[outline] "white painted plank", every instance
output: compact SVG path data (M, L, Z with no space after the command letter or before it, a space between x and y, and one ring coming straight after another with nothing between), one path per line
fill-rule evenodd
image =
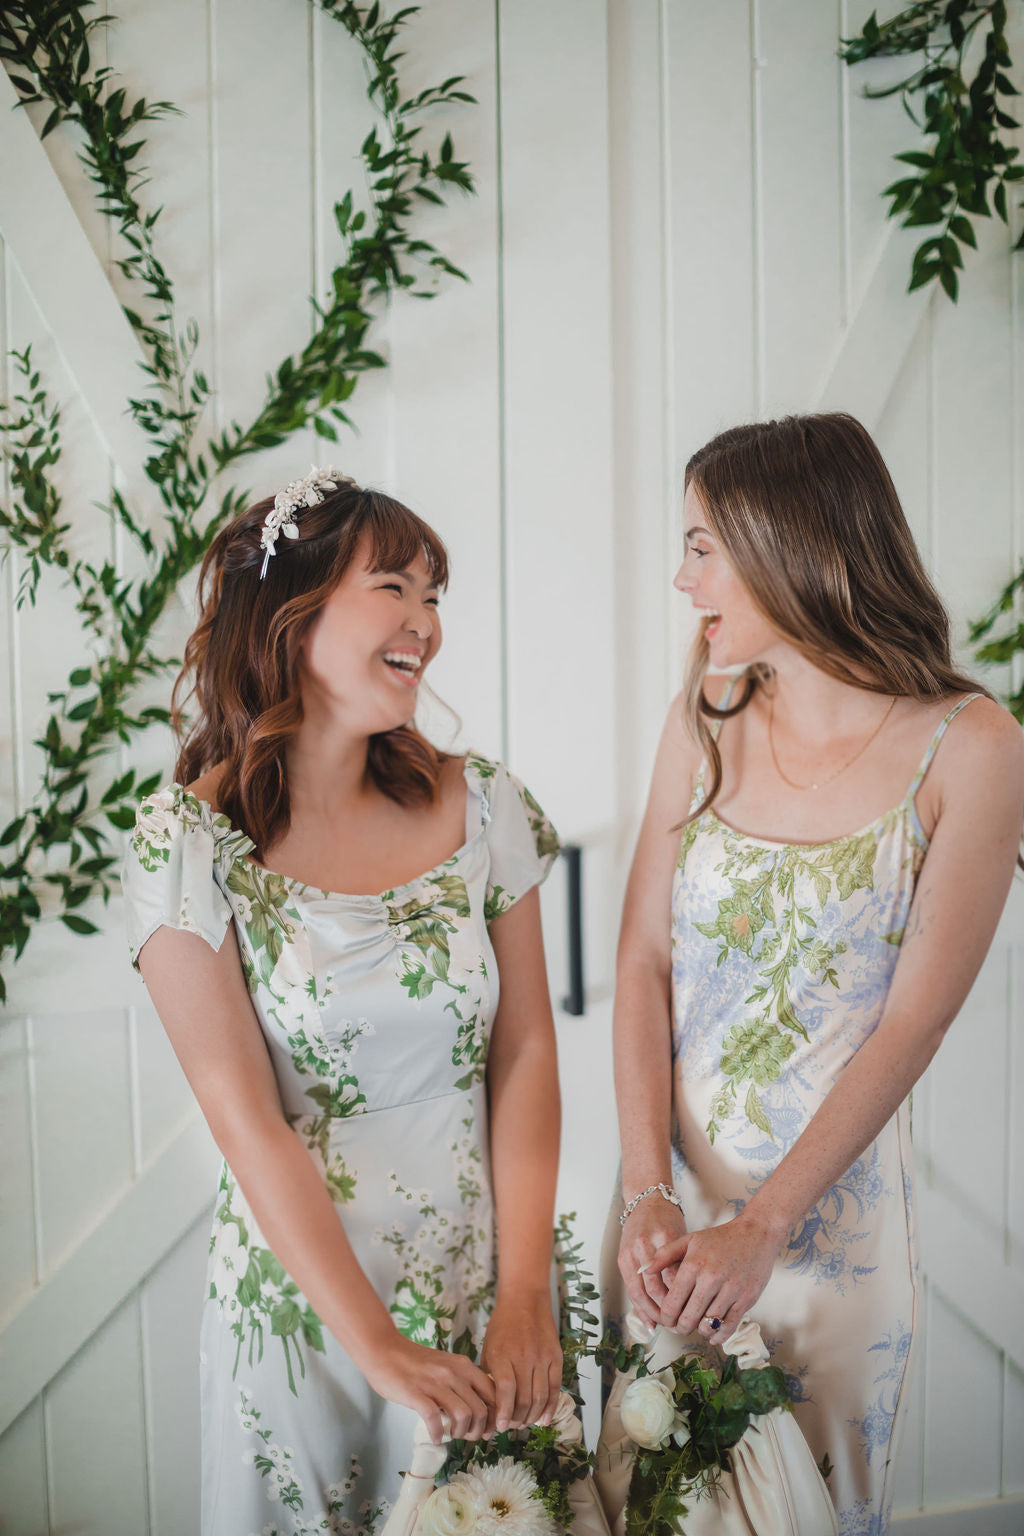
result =
M510 761L547 801L564 834L572 836L606 825L613 808L614 728L602 691L613 674L611 518L610 258L605 10L593 0L574 0L556 8L532 0L500 8L503 228L504 364Z
M917 1511L921 1508L923 1475L923 1445L925 1421L925 1381L924 1310L922 1306L918 1320L918 1334L915 1340L914 1355L905 1389L906 1414L896 1460L893 1507L896 1512Z
M61 923L46 919L35 926L26 951L8 976L8 1013L13 1014L88 1013L110 1008L122 1008L145 1002L146 994L141 978L130 968L122 898L117 894L106 908L100 899L87 903L80 909L88 919L101 927L99 934L89 937L74 936ZM74 991L70 994L65 982L68 974L74 975Z
M1008 408L1011 386L1011 332L1006 322L1010 259L1005 231L997 220L980 221L978 252L973 253L957 307L937 298L935 318L936 570L939 587L949 603L958 643L963 641L966 620L983 614L1008 578L1012 536L1012 422Z
M1001 1241L1006 1207L1007 1103L1003 1086L1009 1064L1008 955L1004 945L997 943L989 953L969 996L931 1066L929 1074L934 1113L943 1133L933 1143L931 1157L936 1181L950 1194L955 1191L967 1219L991 1236L996 1245ZM976 1114L964 1115L964 1103L978 1107ZM980 1128L983 1105L984 1133Z
M155 1010L144 993L134 1014L135 1055L137 1078L136 1088L141 1139L139 1150L141 1167L148 1167L165 1147L194 1120L197 1112L195 1099Z
M263 404L266 376L288 355L296 355L311 335L312 224L309 8L302 0L219 0L213 11L214 68L217 96L217 130L215 146L216 237L219 260L219 368L224 416L246 426ZM258 496L268 495L307 469L311 438L291 440L239 465L235 478Z
M114 459L128 466L141 457L142 434L124 413L125 400L140 390L139 348L101 265L26 114L16 109L17 95L6 74L0 70L0 121L3 125L3 153L0 157L0 229L22 272L30 275L32 290L95 423L98 434Z
M41 1248L43 1274L52 1275L121 1193L131 1175L131 1119L125 1019L119 1011L82 1015L53 1015L32 1021L30 1043L34 1076L39 1164L39 1202L42 1219Z
M1001 1363L998 1349L981 1333L989 1328L989 1317L983 1314L980 1287L978 1293L977 1327L972 1327L933 1290L928 1341L928 1418L925 1451L924 1495L926 1508L994 1498L998 1494L1001 1441ZM965 1433L965 1405L970 1405L969 1432Z
M462 717L461 742L499 756L503 748L501 561L501 505L498 323L497 88L494 10L470 0L447 0L443 7L429 4L409 26L403 82L410 94L456 73L467 76L465 88L478 98L479 106L445 110L424 120L424 141L434 150L450 129L458 158L468 158L479 190L474 198L453 190L444 209L424 207L416 213L416 229L468 273L469 285L445 278L434 300L421 301L402 295L392 303L390 377L393 395L395 493L429 520L447 541L452 559L452 581L441 607L446 642L430 676L432 688Z
M678 684L682 654L670 641L670 610L684 611L670 587L680 530L681 481L670 424L673 420L669 381L669 281L673 268L667 216L661 7L657 0L614 0L609 8L610 120L612 224L615 546L615 601L619 620L616 639L617 763L620 804L631 832L645 802L655 751L668 702Z
M929 562L930 532L929 336L927 327L919 326L906 353L883 411L874 426L874 435L893 480L909 525L925 564Z
M359 147L379 120L366 95L367 76L362 52L343 26L316 8L313 21L315 142L313 167L314 261L319 295L324 302L331 296L330 273L346 255L333 212L335 205L351 190L355 208L368 212L372 201ZM333 452L336 463L360 483L388 489L394 484L394 386L390 369L370 371L361 377L349 411L356 429L339 427L339 447L324 443L316 449L317 460L326 462ZM368 341L371 348L390 358L390 315L385 312L378 314ZM405 80L405 66L415 61L406 58L399 67Z
M671 283L673 369L678 479L689 455L717 432L756 414L756 353L754 189L751 150L753 132L749 0L721 0L712 7L695 0L678 0L667 8L666 84L668 91Z
M763 296L764 371L760 409L767 417L805 409L822 367L840 334L843 297L840 279L842 227L839 129L840 114L835 5L794 6L791 0L755 0L760 96L760 118L756 124L762 235L760 290Z
M42 1402L39 1398L0 1437L0 1528L6 1536L40 1536L51 1529L48 1520L44 1428Z
M1010 1244L1018 1252L1024 1252L1024 1104L1024 1043L1021 1039L1020 1019L1024 998L1024 944L1014 942L1011 951L1012 1010L1010 1044L1011 1062L1008 1092L1011 1105L1007 1146L1008 1192L1007 1197L1007 1233ZM1024 892L1017 878L1008 903L1007 914L1023 926L1021 911L1024 906Z
M1001 1492L1003 1496L1024 1495L1024 1370L1007 1360L1005 1378L1002 1450Z
M188 1536L199 1529L200 1438L199 1335L210 1227L206 1213L179 1241L144 1284L140 1297L145 1368L146 1414L149 1442L150 1536Z
M57 1272L43 1284L0 1336L0 1426L1 1432L44 1388L73 1354L84 1346L111 1313L133 1291L205 1209L211 1208L218 1158L204 1121L196 1120L135 1183Z
M1006 1252L1000 1234L998 1239L977 1226L960 1192L931 1186L922 1179L918 1196L922 1264L933 1286L965 1316L970 1317L993 1349L1005 1352L1020 1364L1024 1353L1024 1332L1019 1315L1020 1272ZM932 1356L929 1352L928 1402L933 1400Z
M104 1536L138 1536L149 1528L144 1446L145 1434L140 1367L138 1301L133 1296L67 1365L46 1393L45 1405L52 1497L50 1512L51 1530L103 1531Z
M13 1018L0 1023L0 1131L3 1140L0 1155L0 1217L3 1229L2 1257L0 1261L0 1317L8 1315L23 1297L29 1293L36 1281L35 1228L30 1120L28 1055L24 1019Z

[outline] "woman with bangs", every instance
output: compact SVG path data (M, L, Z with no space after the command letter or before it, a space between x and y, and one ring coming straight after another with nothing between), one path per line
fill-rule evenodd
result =
M414 726L417 691L442 639L437 605L449 571L440 538L406 507L330 471L316 471L238 517L215 537L200 572L201 615L175 695L191 680L197 716L180 750L174 784L141 804L124 871L132 953L224 1158L214 1217L201 1345L203 1533L370 1531L399 1486L418 1413L435 1441L551 1419L560 1385L560 1355L549 1290L559 1113L553 1027L544 968L537 888L557 854L557 838L536 802L500 763L438 752Z
M1024 742L1015 720L951 662L948 618L924 571L886 468L868 433L851 417L833 413L741 427L720 434L689 461L684 502L686 555L674 582L703 617L683 692L668 713L626 896L618 963L614 1053L622 1145L622 1185L609 1228L608 1302L614 1318L628 1303L645 1322L722 1343L749 1313L788 1378L798 1420L819 1464L828 1463L841 1536L877 1536L889 1528L894 1458L918 1302L907 1098L963 1003L992 939L1018 858L1024 811Z

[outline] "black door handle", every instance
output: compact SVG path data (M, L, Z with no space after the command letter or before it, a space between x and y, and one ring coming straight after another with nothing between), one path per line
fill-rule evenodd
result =
M572 1016L582 1016L585 1012L582 930L582 881L581 876L582 850L580 845L568 844L562 848L562 855L567 864L567 908L569 987L568 994L562 999L562 1009Z

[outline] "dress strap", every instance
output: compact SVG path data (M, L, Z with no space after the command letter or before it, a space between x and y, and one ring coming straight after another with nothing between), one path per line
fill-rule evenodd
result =
M703 787L705 774L707 766L707 761L704 757L700 764L692 795L689 810L693 810L703 797ZM732 674L728 679L723 695L718 707L722 709L728 708L738 678ZM713 719L710 728L713 738L717 741L723 722L719 719Z
M940 722L929 743L920 764L907 792L907 800L913 802L933 759L940 742L953 719L971 702L985 696L979 692L973 692L964 696L951 708Z

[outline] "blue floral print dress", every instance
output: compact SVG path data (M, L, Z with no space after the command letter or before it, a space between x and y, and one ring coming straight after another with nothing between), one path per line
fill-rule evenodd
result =
M485 1081L488 1039L498 1000L498 973L487 925L545 877L559 848L553 829L530 794L503 766L472 754L466 759L467 841L449 860L400 887L372 896L336 894L267 871L251 859L253 841L177 784L142 802L124 870L132 961L161 924L199 934L217 950L233 924L252 1001L272 1060L286 1116L320 1170L357 1257L403 1333L419 1343L464 1349L469 1338L479 1345L494 1296L495 1257ZM413 1413L377 1398L269 1248L227 1164L223 1165L215 1205L201 1346L203 1536L306 1536L324 1531L366 1536L397 1491L412 1443Z
M674 1181L691 1231L722 1222L739 1213L794 1143L850 1059L877 1026L885 1004L927 841L916 811L916 795L949 722L976 694L961 698L940 724L901 803L855 834L820 844L787 844L735 831L709 810L684 828L673 882L671 921L673 1068L672 1161ZM841 1536L881 1536L888 1530L898 1429L918 1303L916 1243L913 1217L909 1106L905 1102L871 1145L790 1235L767 1287L752 1311L774 1360L786 1371L798 1421L819 1465L828 1455ZM613 1320L623 1297L616 1271L606 1264L606 1291ZM691 804L703 795L703 770Z

